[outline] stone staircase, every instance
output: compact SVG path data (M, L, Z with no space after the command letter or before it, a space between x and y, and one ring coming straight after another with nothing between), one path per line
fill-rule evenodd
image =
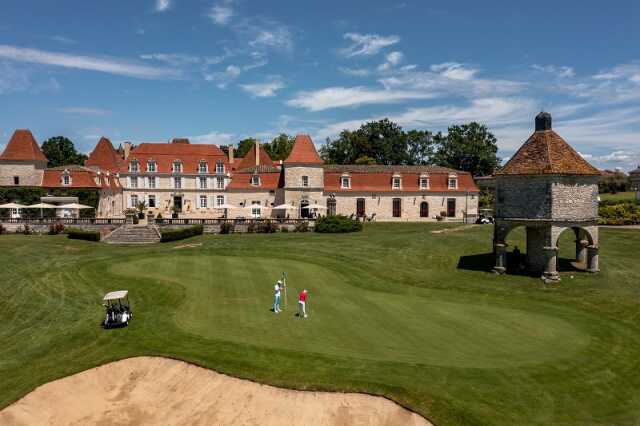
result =
M105 237L102 241L109 244L148 244L160 242L160 235L156 226L152 225L130 225L126 224L121 226Z

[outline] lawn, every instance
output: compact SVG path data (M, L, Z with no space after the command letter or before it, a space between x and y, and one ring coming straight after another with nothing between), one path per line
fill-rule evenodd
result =
M640 231L601 229L601 274L565 271L561 285L546 286L537 278L522 276L496 276L490 273L491 226L480 226L454 232L431 233L448 225L370 224L363 233L343 235L294 234L201 236L187 241L201 245L179 248L184 242L141 247L119 247L66 239L62 236L0 236L0 406L6 406L38 385L106 362L135 355L163 355L187 360L231 375L293 388L368 392L389 397L439 424L638 424L640 418L640 287L637 282ZM103 316L100 300L105 291L128 288L136 318L127 329L104 331L98 325ZM286 270L289 280L288 308L279 316L270 312L273 282ZM294 292L308 288L310 315L306 320L294 317ZM560 255L569 258L574 251L570 231L562 235ZM522 232L514 231L509 242L524 248Z
M635 200L635 192L619 192L614 194L610 193L600 193L599 196L602 201L617 201L621 202L626 201L631 201Z

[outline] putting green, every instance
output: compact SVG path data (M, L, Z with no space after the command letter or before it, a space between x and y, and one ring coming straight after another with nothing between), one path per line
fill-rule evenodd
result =
M350 285L340 274L316 264L273 258L192 255L145 257L111 265L108 272L133 280L151 280L160 285L178 285L184 288L184 301L175 309L176 321L183 330L202 337L273 348L382 361L395 361L442 366L473 368L497 368L537 364L573 356L590 344L589 334L556 316L536 312L535 303L516 308L503 307L487 299L460 300L460 294L439 290L412 289L404 294L368 290ZM279 315L270 312L274 282L282 271L287 271L289 288L287 309ZM310 317L306 320L295 318L296 295L303 287L309 290ZM138 318L144 319L144 310L152 306L138 308Z

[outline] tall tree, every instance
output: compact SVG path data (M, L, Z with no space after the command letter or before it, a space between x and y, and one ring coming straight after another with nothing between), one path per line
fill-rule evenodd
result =
M75 147L72 141L63 136L51 137L43 143L41 148L48 160L48 167L54 167L73 164L82 165L87 158L87 156L76 151Z
M236 150L234 155L238 157L244 157L255 143L256 139L252 138L246 138L248 139L244 139L239 142Z
M273 161L280 160L285 160L289 155L293 147L295 140L295 138L284 133L281 133L276 137L269 143L264 144L264 148Z
M494 173L501 161L497 154L498 149L496 138L486 127L475 122L467 124L450 126L445 137L439 135L435 138L437 149L434 158L437 165L470 172L475 176L485 176Z
M408 158L407 163L411 165L425 165L432 164L435 153L435 142L433 134L429 131L413 130L406 133L407 141L407 156Z

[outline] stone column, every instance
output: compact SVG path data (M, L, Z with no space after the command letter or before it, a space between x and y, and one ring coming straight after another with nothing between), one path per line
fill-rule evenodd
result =
M132 225L134 222L134 217L136 213L128 212L126 212L125 215L126 219L125 223L128 224Z
M594 273L599 272L599 250L598 246L592 245L587 247L587 272Z
M503 274L506 272L507 260L507 243L494 243L494 248L496 263L493 269L494 272L498 274Z
M576 239L575 244L576 242L576 262L581 264L586 262L587 258L587 246L589 245L589 241L588 240L580 239Z
M545 269L543 273L542 278L546 283L553 282L558 282L561 280L558 272L557 271L557 257L558 249L559 248L555 247L548 246L543 248L546 258Z

